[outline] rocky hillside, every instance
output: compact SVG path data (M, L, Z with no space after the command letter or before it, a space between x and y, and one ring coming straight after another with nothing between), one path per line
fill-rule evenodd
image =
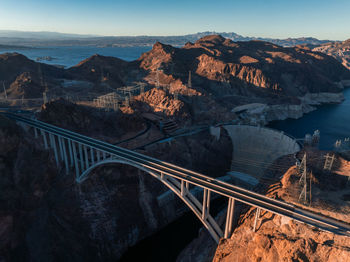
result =
M271 43L260 41L234 42L219 35L212 35L201 38L194 43L187 43L183 48L178 48L157 42L151 51L145 53L136 61L128 62L115 58L95 55L83 61L70 69L65 70L34 62L18 54L5 54L0 56L0 81L4 81L7 88L25 89L25 84L35 90L34 86L40 86L41 74L46 82L51 82L55 79L66 78L90 82L97 86L104 87L100 92L142 81L152 86L159 84L174 91L177 89L185 95L196 95L202 93L207 95L222 96L226 94L233 94L247 96L268 96L275 95L295 97L317 92L340 92L337 83L344 79L350 79L350 72L334 59L322 54L313 52L305 47L295 47L285 48ZM192 74L192 87L187 85L190 70ZM33 94L24 93L25 96L36 95L35 91ZM9 93L15 92L9 89Z
M255 209L251 208L241 216L237 226L230 239L221 242L218 247L213 261L344 261L348 261L350 253L350 238L322 231L317 229L294 221L289 219L266 212L262 212L257 227L257 232L253 232L253 227L255 216ZM300 177L297 173L294 165L285 173L280 181L267 187L266 194L270 197L280 199L306 209L332 217L350 224L349 216L350 212L348 202L348 188L346 184L348 174L345 176L336 174L337 169L333 174L323 172L321 165L318 161L326 152L312 151L308 151L308 169L314 171L308 177L312 186L312 198L310 199L309 193L310 189L308 184L308 190L307 203L303 203L299 202L300 186L299 181ZM346 160L340 158L336 160L342 163Z
M64 168L56 168L53 153L44 150L42 145L13 122L0 115L0 186L1 192L0 203L0 261L117 261L128 248L144 238L154 233L189 210L179 199L174 197L162 183L132 167L121 165L102 166L93 171L90 178L80 185L75 184L74 174L65 175ZM219 141L213 140L207 130L195 136L182 137L167 143L149 145L143 149L143 153L195 170L215 176L225 175L230 166L232 146L229 139L223 136ZM56 119L51 123L109 141L116 141L135 132L137 133L144 128L142 119L132 115L124 115L119 113L101 114L97 111L91 112L91 108L69 104L63 101L56 101L46 105L37 117L42 120ZM140 146L152 140L152 135L147 133Z
M3 83L7 91L8 98L35 98L42 97L42 92L44 92L46 88L51 89L55 89L61 83L56 79L63 78L65 72L61 69L53 66L35 62L18 53L6 53L4 54L0 54L0 78L1 86ZM0 93L4 93L2 89Z
M347 68L350 69L350 39L347 40L342 42L332 42L321 45L314 48L312 50L316 52L321 52L329 55L334 57L335 58L340 62Z
M339 92L336 83L345 78L350 78L350 73L335 60L325 55L314 53L310 50L298 47L286 48L262 41L234 42L217 35L202 38L194 43L188 43L182 48L175 48L171 46L156 43L151 51L142 55L140 59L140 67L150 72L160 69L163 74L164 84L169 84L175 79L181 79L183 84L187 84L188 72L192 71L192 87L202 86L205 91L220 94L221 90L230 89L238 94L244 95L266 90L282 95L297 96L315 92Z

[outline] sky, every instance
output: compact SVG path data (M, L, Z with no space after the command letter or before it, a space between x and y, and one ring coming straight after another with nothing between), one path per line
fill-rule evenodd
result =
M343 40L350 38L350 0L292 0L209 0L176 0L170 1L162 0L60 0L0 0L0 30L41 31L51 31L56 32L115 36L128 35L180 35L206 31L227 32L233 32L246 36L281 38L309 36L315 37L320 39Z

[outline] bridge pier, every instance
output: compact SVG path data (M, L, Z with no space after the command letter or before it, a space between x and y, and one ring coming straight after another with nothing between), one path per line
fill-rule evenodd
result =
M82 144L78 143L79 156L80 160L81 171L82 171L86 170L84 168L84 161L83 157Z
M74 161L72 149L72 141L69 139L67 140L69 152L70 158L70 167L73 167L74 165Z
M41 135L43 136L44 146L46 150L48 149L47 138L45 133L41 128Z
M90 146L91 161L92 165L96 164L95 163L94 155L94 151L93 147Z
M61 137L59 136L57 136L58 144L59 144L59 148L61 160L62 162L64 159L63 151Z
M74 163L74 167L76 172L76 178L78 178L80 173L79 168L78 160L77 156L76 143L72 141L71 140L73 152Z
M96 150L97 160L97 162L100 162L101 161L100 152L99 150Z
M181 180L181 196L185 196L186 195L184 183L184 180Z
M203 197L202 214L202 218L203 220L207 219L208 213L209 215L210 201L210 191L208 189L204 189L203 193Z
M253 232L256 232L257 223L260 216L260 210L261 212L260 208L257 208L256 211L254 225Z
M66 140L62 138L61 137L62 146L63 150L64 160L66 170L66 174L69 174L69 166L67 154L66 145Z
M55 139L55 138L50 132L49 136L50 140L51 148L53 148L54 152L55 159L56 161L56 165L59 166L59 162L57 149Z
M82 146L84 147L85 163L85 167L87 167L84 169L88 169L89 167L89 161L88 157L87 146L86 145Z
M38 137L38 135L37 128L34 128L34 134L36 140Z
M232 228L234 216L235 199L234 201L234 199L230 197L228 203L227 213L226 218L225 230L224 234L224 238L228 239L231 235Z

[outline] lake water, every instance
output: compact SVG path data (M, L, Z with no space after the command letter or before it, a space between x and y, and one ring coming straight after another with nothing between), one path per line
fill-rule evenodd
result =
M151 46L131 47L102 47L76 46L61 46L59 47L36 48L20 49L6 49L0 48L0 53L13 52L17 52L22 54L35 61L39 57L50 57L55 58L51 61L46 61L44 60L39 62L55 65L62 65L66 67L70 67L76 65L81 61L95 54L99 54L99 55L116 57L128 61L130 61L138 59L142 53L149 51L152 47Z
M269 124L270 127L284 131L297 138L303 138L306 133L313 134L314 130L318 129L321 133L320 148L326 150L333 149L334 144L337 139L343 139L350 136L350 87L344 90L345 101L340 104L332 104L319 106L317 110L305 115L299 119L290 119L282 121L276 121Z

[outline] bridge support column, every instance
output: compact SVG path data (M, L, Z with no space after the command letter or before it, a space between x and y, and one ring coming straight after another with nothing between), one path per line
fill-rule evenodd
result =
M69 150L70 160L70 166L73 167L74 165L74 161L72 149L72 142L69 138L67 141Z
M79 143L78 145L79 153L80 163L81 167L81 171L84 171L84 158L82 150L82 144Z
M61 137L59 136L57 136L58 143L59 147L60 157L62 161L64 160L63 151Z
M224 238L229 238L231 234L233 221L234 217L234 210L235 200L233 198L229 198L227 211L226 222L225 227Z
M56 162L56 165L59 166L59 162L57 149L56 145L55 138L52 134L49 134L50 143L52 148L53 148Z
M204 220L206 219L209 212L210 204L210 191L208 189L204 189L203 195L203 199L202 214L202 219Z
M79 167L77 155L76 145L75 142L71 141L72 145L73 153L74 162L74 166L76 173L76 178L78 178L80 173L79 171Z
M41 134L43 137L44 145L45 149L48 149L47 138L45 133L41 128L40 132L41 130Z
M100 152L98 149L96 152L97 158L97 162L100 162L101 158L100 156Z
M61 140L63 151L64 159L66 171L66 174L69 174L69 166L67 154L65 139L63 139L62 137L60 138Z
M96 164L95 163L94 154L94 148L90 146L91 161L92 165Z
M86 169L90 168L89 167L89 160L88 156L87 147L85 144L84 147L85 161Z
M184 186L185 188L184 183L185 183L184 180L181 180L181 196L185 196L187 192L185 192L185 189Z
M106 158L106 154L103 150L102 155L102 159L105 160Z
M256 211L255 219L254 224L253 232L256 232L256 228L258 220L260 216L260 208L257 208Z
M38 137L37 127L36 129L34 126L34 134L36 140Z

